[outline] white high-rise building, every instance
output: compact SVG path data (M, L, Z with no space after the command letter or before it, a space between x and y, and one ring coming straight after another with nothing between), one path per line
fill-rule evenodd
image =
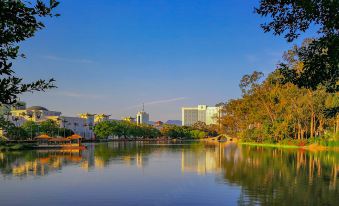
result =
M220 107L210 107L206 105L198 105L198 107L183 107L182 110L182 125L185 126L190 126L194 124L199 121L202 122L206 123L206 125L215 124L217 124L217 119L220 111Z
M149 122L149 114L143 111L141 111L137 113L136 118L136 122L138 125L143 124L148 124Z

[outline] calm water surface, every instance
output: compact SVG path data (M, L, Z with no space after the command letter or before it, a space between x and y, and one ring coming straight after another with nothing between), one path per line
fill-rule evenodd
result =
M111 143L89 144L86 151L75 151L41 150L0 153L0 205L339 205L339 153L333 152L309 152L301 150L268 148L244 146L233 144L213 144L201 143L163 144L134 142L130 143L115 142Z

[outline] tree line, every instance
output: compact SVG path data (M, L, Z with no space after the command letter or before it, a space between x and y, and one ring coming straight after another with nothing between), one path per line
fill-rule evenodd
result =
M197 139L204 138L208 136L216 136L217 134L216 130L202 122L198 122L190 127L186 126L168 125L167 124L163 125L159 128L157 128L151 125L144 124L138 125L135 123L125 121L111 120L101 122L95 125L94 132L97 138L104 139L116 137L125 139L136 138L147 138L151 139L161 137L171 138L190 139Z
M21 126L16 126L15 124L5 120L3 120L4 128L4 129L6 133L5 135L8 140L31 140L35 138L37 136L42 134L46 134L52 137L59 136L67 137L75 133L71 130L66 128L61 128L56 122L52 120L48 120L40 122L28 121L24 122ZM0 117L0 121L2 121L1 119Z
M240 86L242 93L242 97L237 99L230 100L224 105L222 110L223 116L220 121L223 126L224 132L230 135L240 137L245 141L266 142L274 143L282 141L305 140L305 139L317 141L317 139L328 137L327 141L338 141L339 123L339 113L334 114L328 112L339 106L339 98L338 93L329 92L325 85L318 85L316 89L301 87L287 80L283 74L281 68L278 67L275 71L269 74L267 78L263 79L263 73L255 71L251 74L243 76L240 82ZM295 47L287 52L283 55L284 65L288 65L289 69L297 72L303 71L305 65L296 51L302 48ZM301 47L307 47L313 40L306 40Z

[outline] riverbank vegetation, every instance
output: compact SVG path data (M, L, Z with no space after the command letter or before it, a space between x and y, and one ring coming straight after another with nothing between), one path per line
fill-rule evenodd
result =
M278 64L277 68L263 80L263 73L256 71L249 75L245 75L241 80L240 85L242 92L242 97L228 101L223 107L223 116L220 121L223 127L224 132L232 136L240 137L242 141L249 142L303 146L316 143L325 146L339 146L339 99L338 95L339 87L339 20L339 5L337 1L275 1L261 0L255 12L268 21L260 25L264 32L272 32L277 36L282 35L288 42L292 42L311 27L317 24L317 38L305 39L301 46L295 46L283 55L283 61Z
M326 146L339 146L339 99L338 95L339 89L339 15L339 6L338 1L277 1L261 0L254 12L268 20L261 25L264 32L272 32L277 36L283 36L289 42L295 41L300 35L311 27L317 31L314 39L304 39L302 45L294 47L283 55L283 61L278 64L277 68L263 80L263 73L256 71L242 78L240 84L242 92L242 97L228 101L223 107L223 116L218 122L223 125L223 132L229 135L238 137L245 142L304 146L310 144L315 144Z
M315 89L300 87L293 83L289 82L283 74L281 67L279 67L263 80L263 73L256 71L249 75L245 75L241 80L239 85L242 92L242 98L229 100L223 107L220 122L223 126L223 132L229 135L238 137L245 142L274 143L303 146L315 143L325 146L339 146L339 114L331 112L339 107L339 97L337 92L330 92L324 85L318 85ZM304 67L302 60L297 51L309 46L311 40L306 40L303 44L301 48L295 47L285 53L283 57L285 66L288 65L290 70L299 71L303 71Z
M146 124L139 125L125 121L120 121L113 120L109 121L104 121L99 123L95 125L94 130L94 132L97 138L104 139L116 137L125 139L126 138L135 138L139 137L148 138L155 138L160 136L160 134L159 130L150 125L146 125Z
M124 121L110 120L112 121L104 121L97 124L94 128L94 132L97 138L104 139L110 138L127 139L143 138L144 139L151 139L163 137L169 138L190 139L199 139L204 138L208 136L216 136L217 134L216 130L212 127L205 124L201 122L197 122L197 123L190 127L185 126L169 125L163 125L157 128L151 125L142 124L138 125L135 123Z
M5 120L4 119L3 128L6 134L6 140L31 140L35 138L37 136L41 134L46 134L53 137L54 136L62 136L66 137L71 135L75 133L71 130L66 128L61 128L55 121L49 120L44 121L40 122L28 121L24 122L21 126L17 126L13 123Z

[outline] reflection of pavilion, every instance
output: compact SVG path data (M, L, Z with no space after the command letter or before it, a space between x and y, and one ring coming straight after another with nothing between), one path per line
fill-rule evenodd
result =
M10 165L11 170L11 174L15 176L43 176L47 174L52 171L62 170L62 166L74 163L80 163L82 159L81 152L80 150L38 150L34 159L29 161L18 159Z

